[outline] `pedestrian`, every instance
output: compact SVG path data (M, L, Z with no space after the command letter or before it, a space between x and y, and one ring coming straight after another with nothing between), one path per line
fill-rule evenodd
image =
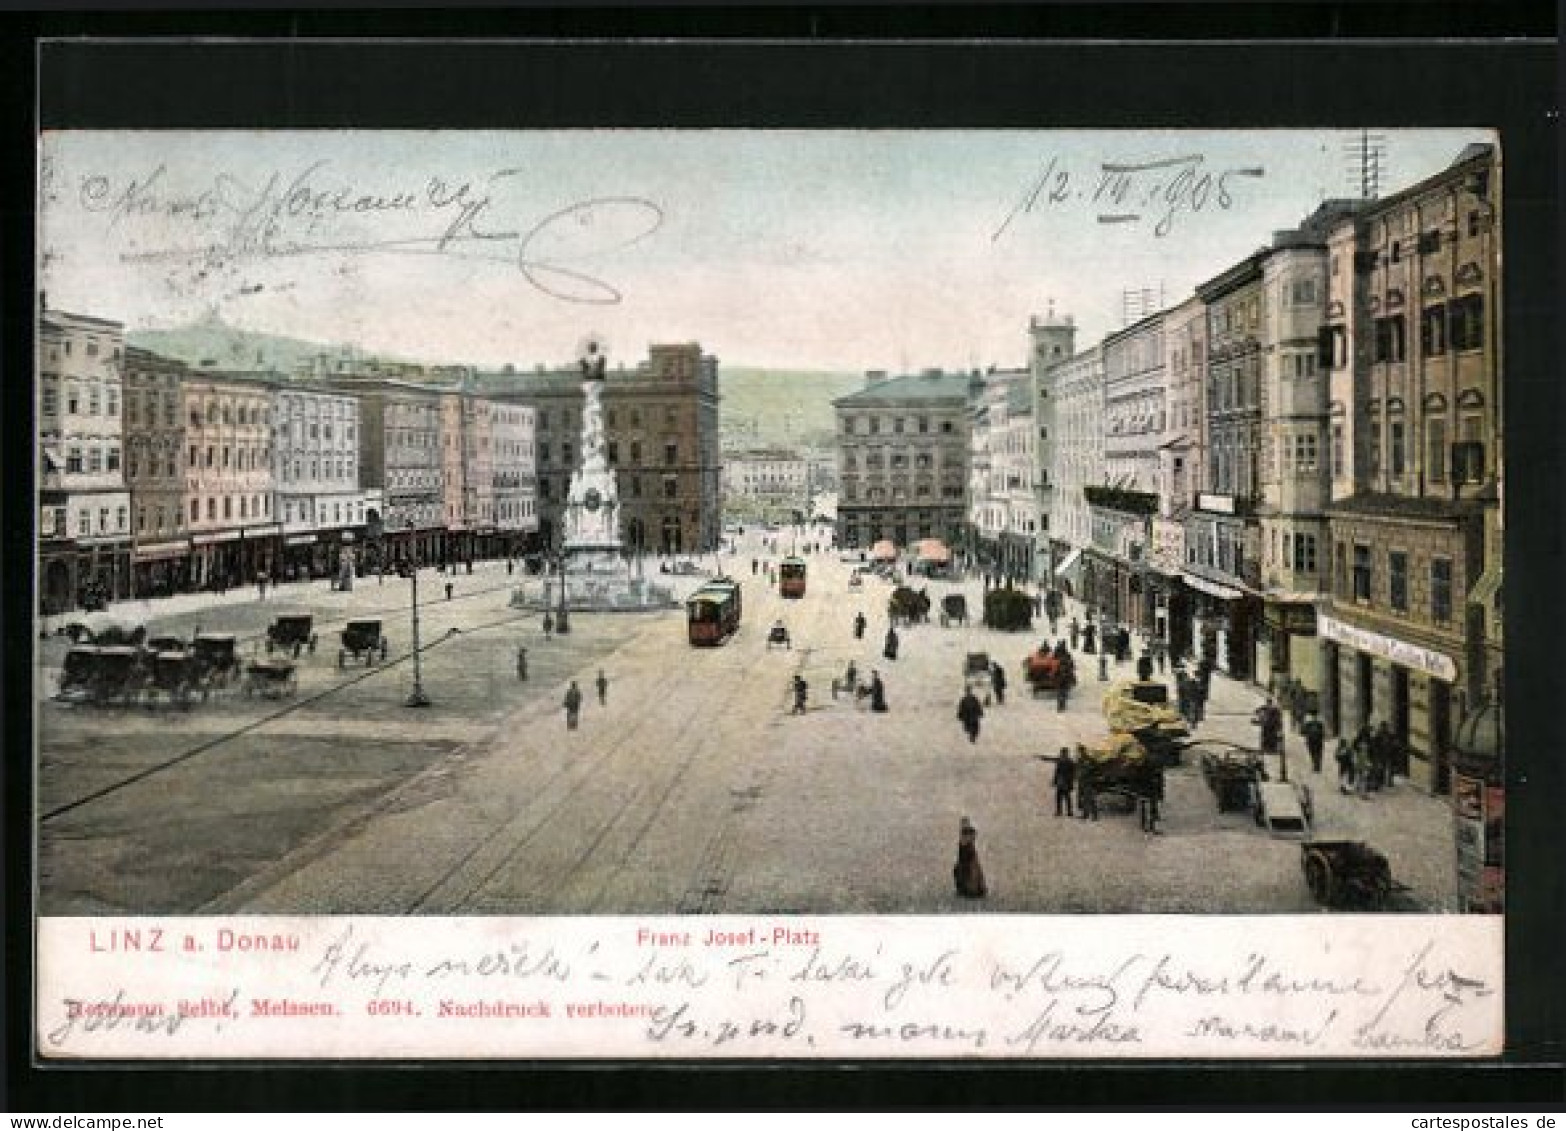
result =
M1174 674L1177 708L1178 713L1189 725L1193 725L1190 682L1183 668L1176 668Z
M889 626L884 641L883 656L890 661L895 661L897 658L899 639L894 627Z
M1371 786L1371 752L1370 747L1371 733L1368 724L1361 728L1354 741L1352 748L1354 783L1355 791L1359 797L1365 798Z
M554 628L554 623L552 615L547 611L543 617L542 628L543 632L547 640L552 635Z
M1145 791L1139 799L1139 805L1142 831L1150 835L1159 834L1158 824L1161 816L1161 805L1164 795L1164 770L1162 766L1153 766L1149 768L1148 777L1144 787Z
M960 825L957 859L953 871L954 883L958 896L965 898L984 898L988 893L976 846L977 832L968 817L962 817Z
M759 564L757 558L751 558L751 565L753 576L757 575L759 570Z
M1072 651L1078 650L1081 637L1081 628L1077 618L1073 617L1069 626L1070 647Z
M1338 770L1338 783L1340 792L1347 795L1353 782L1353 755L1349 740L1340 737L1335 752L1335 759Z
M871 712L886 713L888 708L885 696L884 685L879 675L878 671L872 670L871 680L869 689L870 705Z
M853 624L854 638L862 640L866 626L866 619L862 611L856 613Z
M1092 623L1088 623L1081 631L1082 649L1086 654L1094 654L1096 650L1096 628ZM1075 651L1075 639L1072 646Z
M258 592L258 599L264 601L266 597L266 592L268 580L268 574L264 571L259 571L256 576Z
M1058 622L1059 618L1057 614L1052 611L1048 617L1048 621L1050 628L1050 634L1054 636L1058 635Z
M514 571L514 561L509 556L506 561L506 567L508 576L512 575Z
M1391 788L1396 767L1398 742L1397 737L1391 730L1389 724L1383 719L1372 738L1372 759L1375 764L1378 781L1386 787Z
M792 714L800 715L805 714L807 709L808 685L802 675L796 673L792 680L793 694L793 705Z
M1072 758L1068 747L1062 746L1057 756L1052 782L1055 796L1055 817L1073 817L1072 795L1076 784L1079 767Z
M1281 746L1282 714L1271 697L1253 714L1253 723L1259 727L1260 747L1263 753L1279 753Z
M976 742L980 729L980 721L983 715L983 709L971 688L967 688L959 702L956 714L971 744Z
M1055 691L1057 707L1057 713L1062 713L1066 711L1069 697L1071 680L1065 670L1062 670L1057 677L1057 685Z
M1154 663L1150 652L1144 650L1143 654L1137 659L1137 674L1139 682L1151 682L1153 674Z
M1165 673L1167 660L1167 646L1162 639L1156 639L1153 643L1153 653L1156 663L1158 672L1161 676Z
M604 671L600 669L597 675L596 682L596 688L599 702L601 706L606 706L607 700L608 681Z
M1325 733L1324 725L1315 711L1311 711L1300 728L1314 772L1319 774L1322 769Z
M527 650L525 646L518 646L516 661L516 665L517 677L519 681L526 681L528 677Z
M454 587L454 583L448 580L444 585L446 600L449 601L452 599Z
M572 680L564 698L563 704L566 712L566 718L568 730L573 730L577 729L580 708L582 697L576 681Z
M1002 665L998 661L992 663L991 674L991 684L996 704L1003 705L1007 681Z
M1194 679L1192 683L1192 693L1193 725L1200 725L1204 721L1206 704L1208 699L1208 684L1199 679Z
M1076 770L1077 790L1077 818L1097 822L1099 818L1096 783L1093 776L1092 767L1085 748L1079 744L1077 748Z

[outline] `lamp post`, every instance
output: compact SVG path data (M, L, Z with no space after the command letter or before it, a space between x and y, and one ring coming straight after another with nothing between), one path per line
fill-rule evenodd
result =
M416 565L410 574L412 585L412 623L413 688L405 703L406 707L426 707L431 704L422 686L418 594L418 571Z

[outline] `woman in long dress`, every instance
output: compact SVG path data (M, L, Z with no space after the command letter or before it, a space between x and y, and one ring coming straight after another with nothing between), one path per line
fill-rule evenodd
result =
M977 832L968 817L963 817L960 826L957 859L953 871L956 893L963 898L984 898L988 893L976 846Z

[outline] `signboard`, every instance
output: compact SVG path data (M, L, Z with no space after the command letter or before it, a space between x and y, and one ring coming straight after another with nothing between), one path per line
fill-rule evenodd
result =
M1151 542L1149 562L1154 569L1169 576L1179 575L1183 566L1185 555L1185 527L1182 523L1156 517L1151 523Z
M1352 625L1322 613L1317 620L1319 634L1325 639L1348 645L1360 651L1380 656L1402 666L1418 670L1447 682L1455 682L1457 678L1456 664L1448 655Z
M1198 494L1198 508L1202 510L1233 515L1236 511L1234 497L1226 495L1208 494Z

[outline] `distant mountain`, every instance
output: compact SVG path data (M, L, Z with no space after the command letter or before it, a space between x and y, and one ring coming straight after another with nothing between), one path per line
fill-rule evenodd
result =
M832 400L864 387L863 374L772 369L724 365L719 369L720 431L724 447L781 446L794 447L831 446L836 428Z
M134 330L127 333L128 344L196 366L206 364L229 369L270 370L291 374L323 353L336 357L361 353L352 347L329 344L243 329L228 324L215 315L209 316L188 326L165 330Z

